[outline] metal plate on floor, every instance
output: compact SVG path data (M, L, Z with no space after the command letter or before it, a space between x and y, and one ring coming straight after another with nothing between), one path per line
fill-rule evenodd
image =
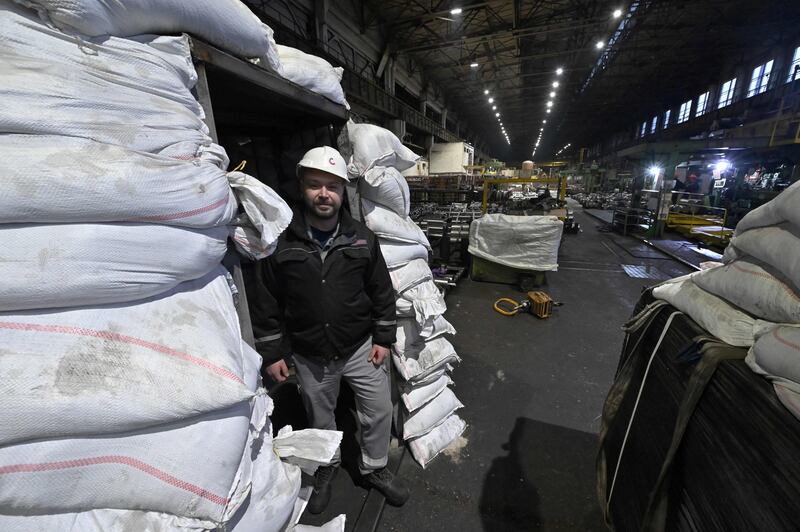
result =
M629 277L634 278L664 280L670 279L671 277L654 266L644 265L637 265L621 264L622 268Z

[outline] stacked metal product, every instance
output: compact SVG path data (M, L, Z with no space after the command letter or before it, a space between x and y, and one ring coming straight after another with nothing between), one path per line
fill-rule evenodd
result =
M179 1L110 3L98 1L0 0L0 54L5 65L0 93L0 150L5 188L0 200L0 336L3 376L0 389L0 529L5 532L39 530L68 531L187 530L281 531L292 525L300 484L300 468L279 460L292 455L305 434L286 432L273 440L269 418L273 404L260 384L260 356L242 341L231 278L221 264L231 238L241 252L257 259L266 256L291 219L291 211L273 191L244 173L229 172L226 151L211 142L202 109L191 93L196 79L185 30L243 57L273 57L271 31L236 0L197 2L189 13ZM304 433L322 444L300 457L303 463L329 461L341 437L339 433Z
M452 365L460 361L452 345L445 336L456 332L443 316L446 306L442 295L434 282L428 259L430 246L424 233L409 217L410 198L408 186L401 172L414 164L418 157L401 143L393 133L377 126L350 122L347 127L348 145L342 148L349 157L348 171L358 182L362 215L367 226L378 236L396 294L398 323L397 340L391 352L396 375L394 395L399 406L395 424L398 433L407 443L415 459L424 467L438 454L460 437L467 425L454 412L463 406L450 389Z
M750 212L738 224L721 264L691 275L673 280L654 289L653 296L668 302L691 317L712 334L728 344L751 348L746 361L753 370L772 381L779 399L800 419L800 292L800 183L795 183L772 201Z

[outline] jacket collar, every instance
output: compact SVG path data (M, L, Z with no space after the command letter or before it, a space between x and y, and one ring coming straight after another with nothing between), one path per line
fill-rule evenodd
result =
M293 216L290 224L289 229L296 237L304 241L309 241L308 232L307 230L308 226L305 217L305 210L302 207L293 209ZM342 207L339 212L339 234L349 237L355 236L357 230L357 226L355 221L349 213Z

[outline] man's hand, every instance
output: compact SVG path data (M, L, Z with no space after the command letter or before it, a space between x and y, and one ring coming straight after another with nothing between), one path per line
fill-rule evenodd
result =
M265 369L270 378L279 383L285 381L289 376L289 370L287 365L285 361L282 359L270 365Z
M377 366L383 365L384 360L388 357L390 352L389 349L379 345L373 345L369 355L368 360Z

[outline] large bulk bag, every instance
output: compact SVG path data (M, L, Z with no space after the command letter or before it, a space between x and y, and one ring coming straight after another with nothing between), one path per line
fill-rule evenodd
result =
M412 439L408 442L412 455L423 468L440 453L460 437L466 428L466 424L461 418L456 415L451 415L449 418L426 434L420 437Z
M347 133L349 141L349 151L353 154L348 166L348 172L355 177L360 176L375 166L393 167L400 171L406 170L415 164L420 157L403 145L400 139L389 130L370 124L359 124L349 121L347 125Z
M123 303L146 298L166 292L182 282L202 277L217 267L226 253L229 228L221 227L198 230L152 224L91 224L21 225L11 224L0 227L0 311Z
M456 397L450 388L445 388L439 395L419 409L412 413L403 415L403 429L402 434L404 439L409 439L421 436L428 433L445 420L458 409L464 406Z
M281 75L287 79L297 84L323 96L338 104L342 105L349 109L350 107L346 100L341 84L343 69L339 67L334 67L327 61L320 57L305 53L295 48L281 45L276 45L281 64Z
M83 512L103 508L157 512L194 520L195 524L212 529L220 526L231 518L249 494L252 479L253 441L268 423L269 398L262 394L255 403L241 403L228 409L177 423L159 426L158 430L131 432L122 435L50 440L0 447L0 515L33 515Z
M700 288L720 297L755 316L764 320L779 323L800 323L800 291L781 273L767 264L752 258L745 257L722 266L702 271L694 275L692 279Z
M408 217L402 217L389 209L362 197L362 212L366 226L379 237L383 239L407 243L415 243L423 245L426 249L431 250L430 245L422 229Z
M727 343L734 346L747 347L753 345L756 337L771 328L771 324L754 318L734 307L724 300L698 287L691 279L677 282L668 282L655 287L652 292L654 298L666 301L689 316L702 327L714 336Z
M0 197L0 223L143 222L203 228L228 224L236 214L237 204L224 171L214 164L203 161L187 161L135 151L119 146L76 137L45 135L10 135L0 135L0 170L3 176L3 193Z
M733 237L724 254L724 262L728 263L738 258L749 255L771 266L779 271L796 286L800 286L800 226L795 226L788 223L783 223L778 225L748 230Z
M800 182L796 182L771 201L751 211L744 217L739 222L736 227L735 236L754 228L770 226L779 224L784 222L788 222L796 227L800 227Z
M386 263L389 268L395 268L407 264L413 260L418 259L423 259L427 262L429 251L425 246L416 243L400 242L390 240L383 238L379 238L379 243L381 251Z
M488 214L473 221L470 226L469 253L485 260L513 268L537 271L555 271L558 267L558 253L563 230L563 222L554 216L516 216L501 214Z
M103 0L16 0L38 10L44 20L67 32L76 32L88 36L107 36L127 37L145 34L165 34L190 33L215 46L243 58L264 58L272 68L279 69L272 29L264 24L239 0L194 0L190 5L180 0L127 0L123 2Z
M122 432L187 418L228 407L252 397L253 393L245 383L248 359L251 372L257 374L261 358L243 344L229 284L223 268L201 279L183 283L169 293L130 305L67 309L52 312L0 313L0 343L3 347L4 377L0 381L0 445L31 439Z
M33 13L7 0L0 0L0 63L5 65L0 92L0 132L30 135L58 135L91 139L101 143L119 145L133 150L189 160L200 156L203 148L211 146L203 110L191 91L197 79L187 38L149 35L128 39L109 36L80 40L44 25ZM228 161L219 161L222 168Z
M377 166L367 171L359 182L359 191L362 197L386 207L405 219L410 211L410 191L406 179L397 169L390 167Z

